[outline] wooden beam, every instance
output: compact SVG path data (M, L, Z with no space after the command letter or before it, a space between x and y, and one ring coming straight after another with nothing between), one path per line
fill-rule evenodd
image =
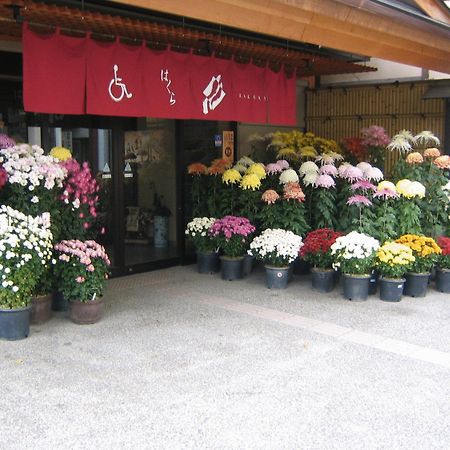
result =
M434 19L445 23L450 24L450 13L448 9L439 2L441 1L433 0L414 0L417 6L430 17Z
M372 11L331 0L141 0L111 0L115 2L222 25L299 42L304 42L328 47L338 50L356 54L384 59L443 72L450 74L450 31L410 17L391 16L382 11ZM364 5L364 0L360 0L357 4Z

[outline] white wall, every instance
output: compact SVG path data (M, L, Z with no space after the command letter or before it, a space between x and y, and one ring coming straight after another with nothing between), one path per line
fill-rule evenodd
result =
M432 71L424 70L418 67L398 63L376 58L371 58L369 62L359 64L378 68L377 72L368 72L351 74L337 75L321 76L321 85L350 84L359 84L379 82L392 82L396 81L421 80L450 78L450 74L448 74Z

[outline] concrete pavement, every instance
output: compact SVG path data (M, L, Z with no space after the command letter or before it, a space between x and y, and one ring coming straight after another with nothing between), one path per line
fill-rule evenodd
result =
M436 292L431 285L427 297L420 299L406 297L398 304L385 303L372 296L365 302L353 303L342 298L338 287L330 294L312 292L308 275L295 275L287 290L273 291L265 288L263 270L259 267L246 279L233 282L222 281L219 275L196 274L195 266L185 266L110 280L107 287L105 317L98 324L86 326L72 324L63 313L56 313L49 323L32 327L29 339L13 342L0 341L0 449L363 449L450 449L450 295Z

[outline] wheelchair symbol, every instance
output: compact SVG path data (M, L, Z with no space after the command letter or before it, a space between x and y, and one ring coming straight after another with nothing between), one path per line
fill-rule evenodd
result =
M128 93L125 83L121 83L122 79L117 76L118 68L118 64L113 66L114 73L114 77L111 81L109 85L109 94L113 101L119 102L126 96L128 99L132 97L132 93Z

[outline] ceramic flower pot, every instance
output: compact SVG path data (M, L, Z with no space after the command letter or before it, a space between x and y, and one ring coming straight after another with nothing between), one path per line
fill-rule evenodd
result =
M234 257L222 256L220 257L221 265L221 277L223 280L232 281L237 280L243 278L244 256L238 257Z
M405 275L406 282L405 280L404 293L405 295L413 297L425 297L427 292L430 273L414 273L410 272Z
M335 283L335 272L333 269L311 268L311 276L312 288L320 292L329 292L333 290Z
M450 293L450 269L438 269L440 268L436 269L435 281L436 289L441 292L446 293Z
M32 298L31 305L31 318L30 320L31 324L39 324L44 323L50 319L52 315L52 303L53 297L51 293L46 295L39 295Z
M220 269L220 263L219 254L213 251L211 252L197 252L197 269L199 273L203 273L210 274L217 273Z
M370 274L364 275L342 274L343 297L348 299L352 301L362 301L367 300L369 293Z
M379 281L380 291L379 296L381 300L391 302L399 302L401 299L403 294L405 279L396 279L380 277Z
M274 267L276 266L265 265L266 279L266 284L269 289L286 289L289 279L289 271L291 270L289 266L283 267Z
M70 311L69 316L71 320L75 323L80 324L91 324L96 323L102 318L104 306L102 297L87 302L83 302L76 300L70 302Z
M13 309L0 309L0 338L7 340L19 340L28 337L30 330L30 321L31 305L25 308Z

